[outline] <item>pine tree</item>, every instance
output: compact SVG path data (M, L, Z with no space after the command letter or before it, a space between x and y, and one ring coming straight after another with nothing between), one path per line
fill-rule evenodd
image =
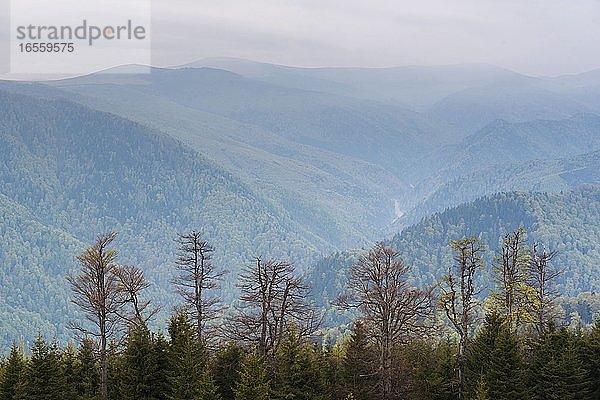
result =
M356 321L353 326L350 338L346 345L345 356L343 362L344 379L347 393L351 393L357 398L368 400L374 398L375 391L374 390L377 384L376 377L374 373L374 367L377 363L376 356L370 343L369 343L367 330L361 321Z
M95 353L97 347L94 341L88 339L84 339L79 347L77 355L77 362L75 370L76 380L76 388L78 395L81 400L90 400L97 399L100 392L100 368Z
M39 336L35 341L31 351L31 358L25 373L25 395L28 400L63 400L65 397L65 391L66 383L60 359L60 355L56 341L49 345Z
M63 350L61 358L61 363L64 377L65 381L65 387L64 400L77 400L77 373L76 375L78 361L76 351L73 345L70 342L69 345Z
M324 384L321 373L313 359L313 352L311 348L298 334L295 329L290 329L286 334L285 338L276 356L275 365L275 379L272 386L273 398L278 399L300 399L305 400L322 398L324 393Z
M234 389L236 384L239 380L241 367L244 357L243 350L235 343L229 343L219 349L215 358L213 370L214 370L215 382L222 400L234 400Z
M236 385L234 392L235 392L235 400L270 400L270 384L267 375L266 365L263 359L255 353L251 353L243 363L239 381Z
M501 400L518 400L523 398L525 390L523 379L523 365L521 349L518 338L512 329L503 324L496 339L493 351L489 355L489 368L486 375L486 379L490 386L488 390L490 398Z
M143 325L139 325L129 333L126 349L123 353L120 371L120 392L124 400L151 399L153 378L151 368L152 341L149 330Z
M207 366L204 348L196 338L194 327L185 313L179 313L171 318L168 329L171 340L169 350L169 367L170 365L169 381L172 388L171 400L194 400L200 398L205 395L210 396L212 392L212 387L216 387L210 375L207 371Z
M585 341L580 352L582 358L587 371L590 382L591 399L600 400L600 320L598 320L589 334L585 337Z
M13 344L8 358L5 363L0 381L0 400L17 400L19 391L23 384L24 376L26 365L26 361L21 350L17 345Z
M169 377L170 360L169 357L169 344L162 333L154 335L152 343L152 352L150 357L150 361L152 378L152 386L151 392L155 399L165 399L169 397L171 393L171 389Z

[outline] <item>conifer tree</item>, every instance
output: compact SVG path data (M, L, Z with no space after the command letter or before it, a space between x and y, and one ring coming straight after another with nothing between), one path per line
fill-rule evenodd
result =
M354 322L350 338L346 345L345 356L343 362L343 366L344 380L347 393L352 393L355 397L366 400L374 398L374 388L377 384L375 372L375 368L377 364L377 357L368 339L368 333L363 323L359 320Z
M265 365L264 359L255 353L251 353L243 363L239 381L236 385L234 392L235 392L235 400L270 400L270 383L267 376L266 363Z
M473 398L477 388L481 380L486 380L490 362L490 355L494 350L496 346L496 342L502 328L504 321L502 317L497 313L492 312L487 314L482 327L473 340L467 348L466 369L466 376L465 389L468 394L467 398Z
M151 363L152 347L152 343L149 330L143 325L139 325L129 333L126 348L122 356L122 361L120 371L120 390L122 398L126 400L145 399L153 399L152 392L153 376Z
M276 357L275 370L275 380L272 385L273 399L318 399L323 396L324 388L322 377L316 365L313 361L312 352L306 341L301 338L294 328L287 332Z
M168 329L170 335L171 341L168 353L170 369L169 380L172 390L170 398L173 400L192 400L200 398L204 395L210 395L214 382L206 370L207 366L204 349L200 341L196 340L196 332L186 313L180 312L171 318Z
M121 395L121 386L120 379L121 377L120 372L122 368L122 361L117 343L113 341L111 341L108 346L106 353L106 366L107 376L106 387L108 399L120 399ZM104 397L102 394L102 387L101 385L100 390L102 397Z
M489 394L488 393L488 389L486 380L484 376L480 376L480 377L477 383L474 400L490 400Z
M585 341L582 347L579 351L584 361L584 364L588 372L588 376L590 381L590 389L592 398L596 400L600 400L600 319L597 320L589 334L585 337Z
M169 345L166 339L162 333L158 333L153 336L152 345L152 350L150 358L151 371L152 375L152 387L151 392L156 399L165 399L169 397L171 393L171 388L169 376L170 361L169 354Z
M242 363L244 359L244 354L242 348L233 342L224 345L218 350L215 358L213 370L214 370L215 382L222 400L234 400L234 389L236 384L240 378L240 372Z
M96 399L99 393L100 383L100 372L99 365L97 361L95 353L96 349L96 345L94 341L89 339L84 339L79 347L77 355L77 362L75 370L76 380L76 388L78 395L81 400L89 400Z
M56 341L49 345L39 336L35 341L31 351L31 359L27 366L25 374L25 395L28 400L63 400L65 397L65 391L66 383L61 363L59 350Z
M65 381L65 387L64 400L77 400L77 363L78 363L76 351L73 345L70 342L62 352L61 359L61 363L64 377Z
M490 398L501 400L515 400L524 398L525 390L523 376L523 363L520 343L518 337L506 324L502 324L500 329L496 338L493 349L489 355L489 359L488 370L486 374L486 381L490 383L488 390Z
M13 344L8 358L5 363L0 380L0 400L17 400L19 396L19 391L22 387L26 365L26 361L20 348L15 344Z

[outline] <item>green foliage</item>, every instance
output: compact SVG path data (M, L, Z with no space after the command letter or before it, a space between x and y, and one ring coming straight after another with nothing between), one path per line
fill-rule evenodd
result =
M243 363L239 380L236 385L234 390L235 396L235 400L270 400L270 381L267 375L267 367L264 360L256 353L254 352L248 355Z
M3 364L0 376L0 400L17 400L23 387L25 377L26 363L21 349L17 345L13 344L11 348L10 354L7 359Z
M489 398L496 399L510 399L515 400L523 398L525 392L524 365L522 346L519 339L514 330L501 315L493 313L487 315L483 327L468 347L467 360L467 391L474 395L482 393L483 389L481 385L485 382Z
M456 344L448 340L440 340L439 342L423 340L414 340L397 349L399 359L397 363L398 375L396 384L405 395L409 398L428 400L449 400L458 398L458 391L455 369L457 348Z
M322 366L318 361L318 349L314 349L303 339L298 334L295 328L291 328L287 333L275 358L274 373L275 378L272 383L272 399L281 399L314 400L325 398L325 391Z
M600 278L595 270L600 263L600 232L597 228L600 224L600 189L591 187L571 192L553 194L543 193L503 193L481 198L430 216L413 226L406 228L388 242L401 253L406 263L412 266L414 283L422 285L438 282L445 268L451 261L452 254L448 243L456 238L478 235L490 250L485 254L488 265L501 245L498 239L522 226L528 230L529 246L534 241L544 244L547 248L559 252L552 263L566 270L557 284L562 294L574 296L582 292L595 290L600 284ZM491 279L490 274L483 274L479 283L485 286Z
M24 388L25 398L33 400L64 400L67 387L64 373L61 361L61 355L56 341L48 345L40 336L35 341L31 351L31 357L25 369L25 381Z
M591 388L592 380L588 373L589 364L584 361L582 349L585 349L584 343L585 339L574 333L561 328L559 332L550 332L544 335L534 344L535 348L529 371L529 378L530 396L534 399L547 399L551 400L566 399L591 399Z
M345 345L345 353L342 364L345 388L346 392L353 395L358 398L366 400L375 398L377 382L375 370L377 365L377 357L364 324L359 321L355 321L349 338Z
M153 336L144 325L140 324L129 333L126 348L121 356L120 383L121 398L133 400L140 399L154 400L165 399L170 390L166 384L168 367L167 350L167 344L161 335Z
M233 342L221 346L218 350L213 363L213 367L215 383L218 389L218 392L222 400L234 400L235 396L234 389L237 383L240 379L240 372L242 363L244 359L244 351L240 346Z
M168 356L170 369L168 378L172 391L170 395L170 400L192 400L206 396L211 399L218 397L217 388L211 375L207 368L207 364L205 348L199 342L195 334L195 329L185 312L178 312L170 321L168 329L171 341L168 351Z

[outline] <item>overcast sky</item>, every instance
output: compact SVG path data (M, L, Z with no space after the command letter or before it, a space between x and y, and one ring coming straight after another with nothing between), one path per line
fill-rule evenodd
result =
M494 64L532 75L553 75L582 72L600 67L600 0L280 0L127 0L127 6L133 6L137 2L152 1L152 64L159 66L177 65L203 58L225 56L298 66L366 66L433 65L478 62ZM7 40L7 23L0 27L1 40ZM1 6L9 0L0 0L0 12L7 13ZM91 2L102 0L79 0Z
M551 75L586 71L600 67L600 0L341 0L153 0L153 64L164 65L182 63L205 57L227 56L300 66L382 66L415 64L424 65L481 62L495 64L533 75Z

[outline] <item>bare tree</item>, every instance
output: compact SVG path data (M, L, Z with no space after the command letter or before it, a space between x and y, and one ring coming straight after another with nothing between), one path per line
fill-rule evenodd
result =
M302 278L296 275L294 267L291 263L272 260L264 261L257 257L255 264L244 269L239 277L238 286L241 291L239 314L233 317L229 325L229 332L233 339L256 345L258 353L262 356L271 357L276 353L287 329L293 325L297 328L301 337L308 337L317 329L319 321L315 317L315 307L308 301L309 289L304 283Z
M477 273L484 269L483 251L485 247L476 235L456 241L451 241L451 246L455 252L453 265L449 266L448 271L444 276L440 286L441 294L439 302L447 318L459 336L459 345L457 357L457 367L459 387L459 398L463 398L464 393L466 348L472 332L478 313L477 308L481 306L476 297L482 291L476 288L475 278Z
M210 295L209 290L217 288L225 271L218 271L212 263L214 249L196 230L190 233L184 234L178 236L179 250L176 267L180 274L173 279L177 292L182 296L188 309L191 313L190 317L195 322L197 338L201 343L205 343L213 327L209 325L211 321L215 320L222 310L220 296Z
M557 251L548 251L541 245L535 242L531 255L531 259L529 265L530 275L529 279L530 281L529 285L533 288L533 294L530 304L530 311L532 318L534 327L539 335L544 334L547 328L548 323L557 317L556 310L556 299L560 296L554 285L556 279L563 274L564 269L559 270L553 267L551 263L557 254Z
M366 326L375 334L379 349L379 371L382 399L387 400L393 397L392 383L393 373L392 366L393 348L414 335L428 333L431 328L427 322L434 314L432 287L422 290L411 286L407 280L407 275L410 269L401 259L399 253L381 243L377 243L366 255L360 258L350 271L347 283L347 293L339 297L336 303L343 308L357 308L362 315Z
M100 343L101 384L102 397L106 400L108 396L107 391L107 369L106 356L108 339L117 331L119 319L118 314L126 302L121 289L118 277L115 273L117 267L114 262L118 251L108 248L116 237L117 233L111 232L97 238L96 242L77 257L81 268L77 275L69 275L67 279L73 292L73 297L72 301L82 309L88 321L92 324L93 328L81 325L72 325L73 328L88 336L96 337Z
M115 275L119 278L120 289L123 293L125 302L130 305L131 311L120 312L119 316L123 318L129 325L133 327L146 324L150 319L160 311L160 307L151 307L151 300L144 300L140 298L140 293L150 286L150 282L147 281L142 270L134 266L130 266L124 265L115 267Z
M524 228L519 228L513 232L506 234L503 238L502 246L497 255L493 269L497 286L491 297L493 309L505 316L508 324L513 327L517 327L522 323L530 321L530 316L528 312L528 308L532 291L530 286L528 286L529 274L529 267L531 256L531 251L527 244L527 233Z

